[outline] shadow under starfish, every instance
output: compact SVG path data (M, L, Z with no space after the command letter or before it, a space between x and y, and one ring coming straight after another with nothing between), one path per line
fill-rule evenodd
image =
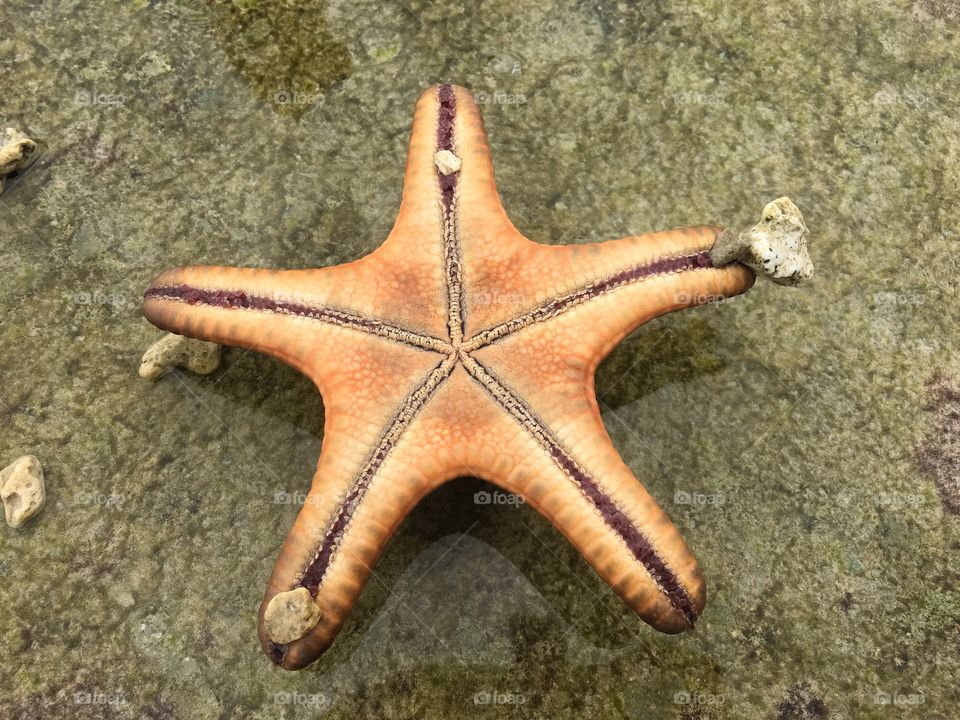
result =
M531 242L514 228L500 203L480 111L467 89L442 84L424 91L416 106L400 212L384 245L353 263L321 269L289 271L216 267L183 267L161 273L145 292L144 313L158 327L184 335L257 350L279 358L311 378L322 394L326 414L323 445L311 491L280 553L261 606L259 636L270 659L288 669L305 667L329 647L361 592L381 551L401 521L424 495L452 478L471 474L520 495L560 530L611 587L651 626L668 633L692 628L706 601L705 583L696 562L671 522L619 457L603 426L594 393L594 373L601 360L634 328L665 313L747 291L755 274L739 263L715 267L710 254L720 228L692 227L578 246L545 246ZM272 616L289 611L279 601L304 596L308 590L309 618L296 637L278 642Z

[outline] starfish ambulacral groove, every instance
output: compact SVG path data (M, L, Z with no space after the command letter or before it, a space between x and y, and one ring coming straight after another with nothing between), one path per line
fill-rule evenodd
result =
M323 447L311 491L278 557L260 612L260 639L268 656L287 669L301 668L316 659L334 640L390 536L420 498L446 481L462 475L478 476L521 496L555 525L630 607L661 632L680 632L693 626L707 599L702 573L675 528L619 457L603 427L592 386L595 367L621 339L647 320L671 311L744 292L755 282L753 272L739 264L715 268L709 253L720 228L694 227L586 245L544 246L526 239L510 224L497 193L485 131L477 105L466 89L442 84L422 93L415 111L400 211L393 229L382 247L350 264L313 270L283 271L215 267L179 267L157 276L145 294L144 313L151 322L171 332L267 352L309 375L323 395L326 413ZM320 611L318 621L296 640L282 644L272 641L263 618L272 598L306 587Z

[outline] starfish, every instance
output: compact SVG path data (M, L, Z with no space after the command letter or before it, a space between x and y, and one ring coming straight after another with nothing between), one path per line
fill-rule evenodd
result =
M143 313L156 326L181 335L256 350L284 361L312 379L322 395L326 417L321 453L311 490L279 554L260 609L259 636L267 656L286 669L299 669L314 661L332 644L392 533L420 499L446 481L461 476L477 476L523 498L554 525L636 614L656 629L671 634L692 628L706 602L705 582L694 558L672 523L619 456L605 430L594 393L594 372L601 360L634 328L665 313L747 291L755 274L739 262L718 268L709 255L721 228L698 226L574 246L545 246L525 238L508 219L496 189L491 156L479 108L466 88L440 84L425 90L416 104L398 218L383 245L352 263L317 269L285 270L200 266L171 268L154 279L145 294ZM305 608L308 620L292 634L271 629L270 616Z

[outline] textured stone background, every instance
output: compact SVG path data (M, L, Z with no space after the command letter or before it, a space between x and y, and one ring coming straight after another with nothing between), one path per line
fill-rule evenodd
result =
M647 719L954 718L960 699L960 519L946 509L960 506L957 211L960 196L960 10L952 0L785 3L660 2L458 3L419 0L257 1L0 0L0 123L17 125L44 143L42 158L0 197L0 464L31 451L46 465L48 507L25 531L0 530L0 718L574 717ZM421 88L440 79L468 85L483 102L505 205L519 228L543 243L583 242L690 223L752 224L764 202L787 193L803 208L819 274L808 288L789 292L763 283L745 298L660 319L631 337L603 364L596 383L608 429L625 459L673 517L702 563L711 594L697 632L674 638L656 634L629 612L555 532L529 508L474 505L479 480L458 480L427 499L396 536L335 647L301 674L278 672L260 655L254 624L263 586L319 453L324 408L309 382L270 359L234 350L212 378L173 375L154 385L136 378L139 355L160 334L139 316L139 294L159 269L184 262L311 267L353 259L381 242L397 209L411 108Z

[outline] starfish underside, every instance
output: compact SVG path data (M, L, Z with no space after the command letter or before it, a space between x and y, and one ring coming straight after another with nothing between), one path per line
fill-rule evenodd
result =
M291 271L221 267L181 267L164 272L153 281L145 295L144 314L157 327L187 336L254 349L279 358L310 377L323 395L326 417L322 450L310 493L280 553L260 610L260 641L271 660L291 670L308 665L329 647L361 592L380 553L398 525L424 495L454 477L473 475L521 496L563 533L600 575L646 622L666 633L690 629L706 603L705 583L695 560L671 522L621 460L603 426L593 388L595 368L617 343L642 323L667 312L743 292L753 284L754 274L743 266L713 267L708 254L720 228L693 227L576 246L543 246L520 235L506 215L497 192L490 153L479 109L467 89L442 84L424 91L415 109L400 212L384 245L356 262L327 268ZM273 643L264 629L263 612L275 594L306 586L321 610L320 622L303 637L283 646ZM450 150L462 163L458 172L442 175L434 162L439 150Z

